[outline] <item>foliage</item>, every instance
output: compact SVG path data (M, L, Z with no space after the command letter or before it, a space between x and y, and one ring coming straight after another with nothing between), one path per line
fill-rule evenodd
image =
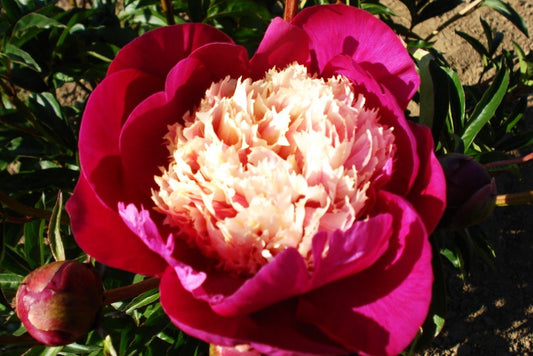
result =
M272 0L173 0L170 9L164 10L165 1L147 0L40 1L1 0L0 23L0 239L0 337L22 336L25 332L11 305L18 284L32 269L57 259L87 260L87 256L76 246L68 226L68 217L61 211L79 175L77 156L77 135L86 98L104 76L108 65L119 49L134 38L151 29L171 23L194 21L207 23L221 29L253 53L272 17L283 15L283 3ZM533 91L533 56L515 43L513 49L501 49L503 36L481 18L485 38L477 38L467 33L457 32L478 54L484 68L476 84L465 85L443 55L433 47L437 33L483 5L500 13L521 32L528 36L528 29L519 14L508 4L500 0L475 1L466 12L460 0L401 0L409 12L409 26L378 0L346 1L382 17L405 40L418 65L422 83L416 99L420 113L407 112L411 119L431 127L438 154L453 152L464 153L483 163L510 158L512 151L532 148L533 133L523 122L528 97ZM0 342L0 353L7 355L52 355L61 354L116 355L207 354L209 346L187 336L171 324L158 303L158 293L153 289L132 299L105 306L102 325L78 343L62 347L47 347L35 345ZM450 265L466 277L474 259L482 259L491 265L494 252L480 227L474 226L460 231L438 230L432 237L434 253L443 257L434 259L435 280L433 304L423 332L413 345L411 353L428 344L442 327L445 316L444 270ZM140 281L143 277L96 264L104 279L106 290ZM415 30L415 26L429 19L449 13L456 14L424 39ZM336 2L323 0L302 0L300 7ZM516 170L516 165L505 168Z

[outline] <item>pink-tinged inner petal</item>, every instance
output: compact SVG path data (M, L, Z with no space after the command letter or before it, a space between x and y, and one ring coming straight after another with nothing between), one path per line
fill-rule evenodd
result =
M82 174L79 179L73 194L66 203L66 209L70 216L72 230L77 243L84 251L99 261L109 266L144 275L161 275L166 267L165 261L157 254L147 249L140 239L128 229L116 211L101 203Z
M446 205L446 182L442 167L435 155L433 151L433 141L430 128L410 122L411 129L417 139L418 149L418 154L421 164L417 178L410 193L407 198L413 205L420 215L425 224L428 233L433 232L444 212Z
M171 235L165 240L161 235L157 226L151 218L148 211L144 210L139 211L132 203L126 207L122 202L118 206L119 213L124 222L130 229L137 236L153 251L163 258L169 265L174 267L179 277L181 282L187 290L191 291L198 288L204 283L206 276L205 272L196 271L190 266L177 259L175 255L176 245L177 241Z
M369 269L310 292L301 298L298 311L299 319L315 324L331 338L344 345L346 349L364 354L379 355L395 355L401 352L412 340L425 319L431 299L433 278L431 263L431 250L424 224L412 206L402 198L386 192L381 192L378 197L381 204L386 204L387 208L395 218L392 227L395 233L390 242L388 251Z
M134 68L154 76L164 79L169 71L180 61L186 58L195 50L204 45L215 42L224 42L233 43L232 39L222 32L213 27L203 24L195 23L193 24L184 24L162 27L149 32L137 38L121 49L109 67L107 75L111 74L124 69Z
M402 42L398 37L386 24L369 13L351 6L338 4L334 5L309 7L299 12L291 23L302 28L308 35L310 39L310 49L313 57L312 70L321 73L330 60L340 54L348 56L370 73L372 77L389 89L402 109L406 108L407 104L416 92L420 82L414 63Z
M170 127L166 140L172 159L168 168L155 178L160 190L152 194L158 210L166 215L166 223L184 232L190 245L198 248L207 256L220 260L220 268L239 273L252 274L288 247L295 247L312 267L311 239L319 231L346 230L365 213L367 193L376 177L383 175L395 150L393 130L381 125L376 112L366 110L364 97L353 93L350 82L341 76L327 81L310 77L302 65L292 65L283 70L270 70L262 81L227 78L212 85L196 111L185 115L183 124L179 122Z

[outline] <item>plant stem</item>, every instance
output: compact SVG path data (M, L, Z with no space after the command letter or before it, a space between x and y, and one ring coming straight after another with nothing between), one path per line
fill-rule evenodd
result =
M168 26L169 25L173 25L175 24L174 17L172 11L172 5L171 0L161 0L161 2L162 8L165 14Z
M287 22L291 22L295 15L296 15L298 7L298 0L286 0L285 4L284 15L284 20Z
M509 194L497 195L496 198L496 206L501 207L511 206L524 205L533 204L533 191L526 191L528 192L513 193Z
M484 164L484 166L486 169L494 167L510 165L515 164L522 164L527 162L531 160L533 160L533 152L525 156L517 158L507 160L503 160L491 162Z
M145 292L158 287L159 286L160 278L152 277L131 285L105 291L104 294L104 305L110 304L127 299L135 297Z
M439 26L424 39L425 43L429 41L447 27L451 24L473 11L480 5L483 0L475 0L469 4L464 8L456 14L446 21Z

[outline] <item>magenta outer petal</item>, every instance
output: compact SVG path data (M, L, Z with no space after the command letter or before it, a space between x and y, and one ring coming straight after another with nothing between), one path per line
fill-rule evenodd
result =
M194 51L189 58L194 59L198 59L204 66L210 74L211 82L216 82L228 76L235 78L249 76L249 69L248 53L244 47L227 43L213 43L204 46Z
M383 254L389 248L389 240L393 232L391 226L392 220L392 216L388 214L380 214L362 221L358 221L349 229L345 232L338 230L332 233L327 239L327 245L326 244L326 239L317 234L313 240L313 260L316 261L312 279L312 287L313 289L334 281L362 271L373 265ZM327 246L329 251L324 256L323 252Z
M124 126L120 135L120 152L128 178L135 182L135 186L146 195L150 195L150 190L155 184L154 175L160 174L159 167L167 165L169 153L165 146L164 137L168 132L168 125L181 121L184 114L198 105L205 92L212 83L227 76L238 77L246 74L248 66L248 59L246 51L243 47L224 43L207 44L193 52L190 57L181 61L170 70L166 79L164 92L158 92L141 103L134 109Z
M288 65L295 62L308 66L310 61L309 48L309 41L306 33L299 28L286 22L279 18L274 18L268 28L261 42L250 62L253 74L252 77L256 80L263 78L266 71L275 66L279 69L283 69Z
M134 68L164 79L172 67L181 60L185 58L194 50L206 44L214 42L228 42L233 43L232 39L222 32L210 26L203 24L193 23L195 24L184 24L162 27L149 32L137 38L120 50L108 69L108 75L121 70L129 68Z
M425 227L417 212L402 198L383 191L379 197L381 202L386 205L396 218L392 227L398 235L391 241L389 250L375 265L364 271L311 292L301 297L298 313L300 319L316 325L333 339L342 344L348 349L362 354L381 355L394 355L400 353L413 339L426 317L431 299L433 277L431 263L431 247L428 241Z
M334 342L325 337L318 329L310 325L299 322L295 317L296 307L296 300L292 299L250 315L245 315L226 317L214 313L207 303L192 297L191 293L183 289L172 268L167 268L160 283L161 301L162 307L175 325L188 334L214 344L228 346L246 343L250 344L257 350L264 354L273 355L335 355L342 354L346 351Z
M72 196L67 200L66 209L70 216L72 230L78 245L87 253L99 261L107 265L135 273L146 275L161 275L165 269L166 265L165 261L158 255L149 250L128 228L123 222L117 211L102 204L90 187L83 175L81 175Z
M185 59L173 68L169 74L165 84L166 90L156 93L139 104L133 111L124 125L120 134L120 152L125 172L138 190L143 192L147 196L151 196L151 190L155 185L154 176L160 174L159 167L167 166L169 153L165 145L164 137L168 132L168 125L181 121L184 114L198 104L206 88L211 82L210 78L201 62L191 59Z
M121 163L119 157L119 138L121 127L134 107L152 93L163 88L163 82L157 78L136 70L131 69L118 72L106 78L93 92L89 99L81 124L79 138L79 152L82 171L94 191L102 201L113 209L118 201L126 199L129 193L126 188L123 175Z
M347 55L369 72L371 76L390 90L396 98L401 108L405 109L409 101L417 91L420 81L413 62L400 39L385 23L365 11L349 6L339 4L335 5L310 7L297 14L292 23L304 29L310 39L310 48L313 58L312 69L320 73L332 58L338 55Z
M301 256L296 249L291 248L278 255L275 260L265 266L255 275L241 286L238 291L231 295L220 300L220 303L211 302L211 306L216 313L223 315L247 314L258 310L309 290L310 286L309 275L305 264Z
M412 189L407 198L419 213L426 226L428 233L430 233L434 230L443 214L446 206L446 182L442 167L435 155L433 151L434 144L430 128L411 122L409 123L417 139L418 149L418 155L420 158L421 166L419 170L419 174Z
M310 274L301 256L295 249L288 249L279 255L256 274L245 282L233 293L225 297L217 295L212 290L210 299L207 292L195 291L198 298L208 301L215 312L222 315L231 315L251 313L294 296L302 294L331 282L361 271L369 267L384 253L388 246L388 241L392 232L390 228L391 218L388 214L382 214L362 222L358 222L346 232L337 231L328 236L324 233L319 233L314 236L312 251L315 261L315 270ZM327 245L329 249L328 253L323 252Z
M143 198L142 203L151 204L151 189L156 187L154 176L161 173L158 167L167 165L169 152L164 145L163 136L168 132L167 125L177 121L176 114L173 106L168 103L164 92L158 92L145 100L135 108L124 126L120 135L120 153L124 173L130 185L129 189L135 189ZM133 201L124 199L120 201Z

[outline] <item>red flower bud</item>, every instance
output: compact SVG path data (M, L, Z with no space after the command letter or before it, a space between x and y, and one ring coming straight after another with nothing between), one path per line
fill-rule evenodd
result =
M57 261L41 267L30 273L23 281L19 287L16 296L16 310L17 314L27 330L35 339L44 344L52 346L69 344L86 334L97 322L103 303L103 286L101 280L92 265L71 261Z
M477 224L484 220L491 215L495 206L495 202L497 191L495 181L488 173L482 165L474 160L470 157L462 154L451 153L440 158L439 160L443 168L445 174L447 187L447 207L441 222L441 226L454 229L458 229Z

